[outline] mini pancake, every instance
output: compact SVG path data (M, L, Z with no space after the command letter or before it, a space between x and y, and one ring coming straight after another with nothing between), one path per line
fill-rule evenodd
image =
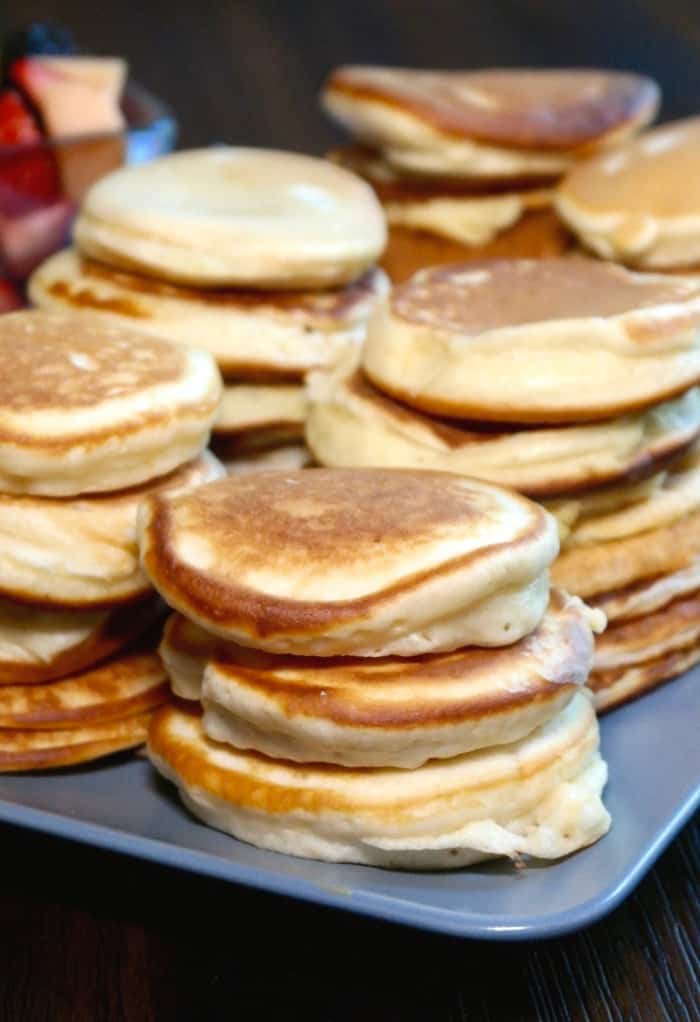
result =
M102 178L88 191L75 227L76 243L81 251L109 265L137 270L164 280L203 287L240 286L259 288L319 288L343 285L360 275L374 263L385 245L386 231L381 207L367 184L346 170L314 157L272 150L219 146L169 155L143 164L125 167Z
M293 431L292 436L302 437L306 410L305 392L303 385L291 383L286 384L234 382L225 385L218 416L214 428L214 434L218 437L233 437L273 429L284 429Z
M499 646L515 642L537 625L547 607L549 586L547 569L559 549L556 523L540 507L509 491L451 474L363 469L273 472L233 477L178 495L157 494L143 502L140 515L142 565L168 603L207 630L238 643L274 652L308 655L410 656L469 645Z
M206 290L176 286L136 273L105 266L69 248L49 258L32 275L28 288L31 300L37 307L101 316L159 337L210 350L226 379L248 379L258 383L265 379L299 380L308 369L333 363L348 346L352 347L364 340L367 320L378 299L389 290L385 274L375 268L338 289L321 291L258 291L235 289Z
M0 596L23 603L54 610L107 608L140 598L151 591L150 583L140 568L136 528L138 507L147 494L158 490L179 491L223 477L225 469L208 451L169 474L144 485L120 492L65 499L0 494Z
M585 245L603 257L647 269L657 269L693 267L700 258L700 116L662 125L611 152L580 164L562 182L555 197L559 214Z
M110 611L41 610L0 598L0 685L21 685L48 682L83 670L117 652L152 625L163 614L163 606L158 597L150 596L135 603Z
M158 711L149 732L148 755L160 773L177 785L182 799L192 813L210 825L260 847L301 857L418 869L458 867L492 856L557 858L593 842L608 830L610 819L600 799L607 771L598 751L598 727L589 697L579 692L560 713L521 741L444 760L434 760L413 770L390 768L369 769L280 761L213 742L205 737L197 711L186 703Z
M603 594L592 598L591 603L604 612L609 622L641 617L666 606L677 599L700 590L700 555L685 568L669 574L651 578L615 591Z
M700 592L696 591L673 601L660 609L637 618L612 624L597 640L594 661L594 670L599 673L659 658L677 650L696 645L700 640Z
M118 752L138 747L145 742L153 713L147 712L118 720L103 722L60 730L0 730L0 773L48 770L97 760Z
M552 567L552 583L586 599L605 594L612 594L638 583L648 582L691 568L700 553L700 511L696 511L662 527L619 539L582 545L565 546Z
M638 697L654 687L674 679L700 662L700 642L689 646L628 667L615 668L605 671L594 672L589 679L589 685L594 695L595 704L599 713Z
M178 615L171 621L160 650L175 692L191 699L199 686L204 709L203 729L211 739L286 760L371 767L376 766L417 767L434 758L445 758L520 739L560 711L586 681L593 659L592 623L602 626L580 601L555 590L546 614L535 631L512 646L486 651L473 648L409 659L395 657L375 659L286 657L262 653L222 642Z
M545 70L523 69L472 71L428 71L378 67L347 66L334 70L325 86L321 100L326 111L351 131L356 139L379 149L389 164L402 172L422 176L484 178L554 177L566 170L579 155L617 141L650 122L658 108L659 90L654 81L636 75L595 70Z
M5 315L0 321L0 359L3 369L0 385L0 491L9 494L33 494L55 497L123 489L167 473L197 455L206 445L221 395L220 375L209 352L187 348L96 318L33 310Z
M362 368L377 387L421 410L451 418L522 423L558 423L592 421L620 416L668 399L688 389L700 380L700 282L660 275L636 274L619 267L579 257L541 260L498 260L426 269L393 291L370 321Z
M331 372L316 372L308 378L309 407L306 428L307 443L318 463L332 467L361 466L424 468L456 472L509 486L532 497L549 498L605 485L628 484L656 472L690 445L700 433L700 388L693 388L684 395L639 413L598 423L526 430L444 420L418 412L380 392L348 359Z
M260 450L255 452L235 453L227 455L225 451L220 454L228 474L242 474L255 473L263 471L293 471L312 466L313 460L309 451L305 444L287 444L283 446Z
M700 509L700 451L695 444L684 456L670 465L657 486L635 500L621 502L620 506L596 507L595 494L591 502L585 493L580 497L578 516L566 540L566 547L579 546L611 541L641 534L668 525Z
M0 687L0 729L25 730L64 730L74 727L78 728L139 715L162 704L168 696L167 676L159 658L145 642L141 650L121 654L98 666L72 675L65 679L37 685L10 685Z

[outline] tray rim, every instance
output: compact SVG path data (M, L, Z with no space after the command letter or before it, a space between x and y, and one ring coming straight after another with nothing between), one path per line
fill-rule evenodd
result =
M147 836L0 799L0 823L6 823L188 872L332 908L350 911L364 916L463 939L518 942L554 938L577 931L607 916L629 895L700 806L700 781L690 789L666 824L644 849L632 868L600 894L564 911L512 920L508 925L495 924L484 914L450 910L367 891L332 888L262 867L255 867Z

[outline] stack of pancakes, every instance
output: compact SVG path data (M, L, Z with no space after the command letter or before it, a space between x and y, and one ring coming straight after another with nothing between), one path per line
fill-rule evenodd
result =
M44 308L95 311L163 337L208 349L216 359L226 384L213 442L216 453L235 470L267 463L302 464L307 457L303 444L304 397L303 378L308 369L332 364L346 347L362 342L367 318L376 300L389 288L385 275L373 265L386 242L384 215L370 188L353 174L319 159L276 151L219 147L175 154L142 166L124 168L102 179L87 195L75 231L76 249L58 253L36 271L28 288L33 303Z
M143 743L152 709L164 701L168 686L156 651L162 604L139 566L136 530L137 508L144 496L156 492L174 493L222 476L223 469L205 449L222 390L218 370L209 353L180 346L96 319L30 310L0 317L0 613L0 771L36 769L84 761Z
M585 161L567 175L557 191L556 204L561 216L585 246L600 256L643 269L670 272L697 272L700 266L700 118L695 117L666 124L622 145L614 151Z
M382 263L393 280L401 282L423 267L478 258L507 256L536 257L559 255L571 245L571 239L552 208L553 188L561 175L585 156L621 142L653 120L660 96L655 82L637 75L603 71L557 70L422 71L390 68L350 66L335 70L326 84L322 99L327 112L351 131L358 143L335 151L331 157L370 180L384 206L390 226L389 244Z
M558 259L493 261L425 270L397 289L372 321L361 365L354 362L311 377L307 442L320 464L443 469L502 483L549 504L561 522L564 548L553 569L554 582L602 606L613 623L598 644L591 683L600 707L607 707L675 674L700 654L700 631L685 627L700 581L694 560L700 555L700 534L693 523L700 511L696 443L700 430L700 282L689 278L634 273L616 265L570 257Z
M176 784L186 805L205 822L264 848L320 859L425 868L463 865L492 855L559 857L598 839L610 824L600 797L606 776L591 699L583 688L593 656L593 631L603 620L579 600L549 588L548 568L559 547L556 524L541 507L505 490L447 473L319 469L312 472L278 472L226 479L184 494L157 493L142 505L141 560L154 585L176 611L167 624L161 653L179 702L158 712L149 732L149 754L157 769Z

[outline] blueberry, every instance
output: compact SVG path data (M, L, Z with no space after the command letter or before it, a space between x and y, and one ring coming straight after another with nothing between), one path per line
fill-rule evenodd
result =
M69 29L57 22L33 22L9 34L6 38L0 52L0 67L5 75L13 62L22 57L36 55L69 55L77 53L77 45L73 36Z

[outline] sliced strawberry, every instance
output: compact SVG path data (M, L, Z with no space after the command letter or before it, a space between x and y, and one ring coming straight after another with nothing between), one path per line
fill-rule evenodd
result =
M0 314L10 312L19 309L24 305L20 294L10 281L0 278Z
M0 94L0 146L20 145L35 142L41 139L42 135L38 124L34 116L19 94L13 89L5 89Z

